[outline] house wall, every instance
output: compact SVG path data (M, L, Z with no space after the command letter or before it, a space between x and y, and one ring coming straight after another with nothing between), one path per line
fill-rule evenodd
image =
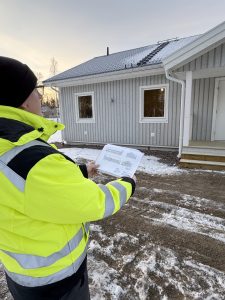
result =
M140 97L140 86L144 86L168 83L165 75L153 76L99 83L72 87L61 88L61 96L61 104L63 108L63 117L66 127L64 131L64 139L69 143L83 142L84 143L102 143L100 144L110 143L145 146L155 146L178 147L179 129L180 101L181 91L180 85L173 82L169 82L168 119L168 123L139 123ZM95 123L76 123L75 112L75 98L74 93L87 92L94 91ZM151 133L155 133L155 137L151 136ZM110 102L112 97L115 102Z
M211 77L213 78L209 78L193 80L192 93L192 114L193 118L192 129L192 140L199 141L210 141L211 139L212 124L213 106L214 94L215 82L215 78Z
M203 69L220 67L224 67L225 65L225 43L221 44L221 45L202 55L178 69L176 71L180 72L185 71L195 71Z
M212 124L213 106L214 97L215 81L215 77L205 78L193 80L192 93L192 114L193 118L192 129L192 140L199 141L210 141L211 139ZM179 68L176 72L197 71L203 69L209 69L209 75L210 73L210 68L218 68L225 67L225 42L219 46Z

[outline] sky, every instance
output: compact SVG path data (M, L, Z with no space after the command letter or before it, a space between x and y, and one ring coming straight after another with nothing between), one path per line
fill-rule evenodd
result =
M179 38L204 33L225 20L225 0L219 0L63 0L0 0L0 55L15 58L27 64L36 73L41 73L44 80L51 76L50 71L51 60L53 56L57 62L57 73L61 72L80 64L97 56L105 55L108 45L110 53L136 48L152 44L162 40L178 37Z

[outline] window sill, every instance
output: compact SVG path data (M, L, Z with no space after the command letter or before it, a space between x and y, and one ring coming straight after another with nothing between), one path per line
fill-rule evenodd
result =
M143 118L139 120L139 123L168 123L168 119L166 118Z
M95 119L78 119L77 118L76 123L95 123Z

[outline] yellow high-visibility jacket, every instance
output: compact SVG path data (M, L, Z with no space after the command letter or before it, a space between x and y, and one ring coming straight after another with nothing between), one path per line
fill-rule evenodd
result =
M110 182L105 185L97 184L83 176L80 167L46 142L53 133L64 128L64 125L46 119L40 116L13 107L0 106L0 259L4 266L7 274L18 284L31 287L44 285L59 281L74 274L79 268L86 256L89 233L88 222L102 219L117 212L126 202L132 194L135 185L132 179L123 178Z

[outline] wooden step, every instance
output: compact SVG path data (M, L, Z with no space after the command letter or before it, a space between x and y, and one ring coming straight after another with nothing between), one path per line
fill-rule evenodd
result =
M185 146L182 150L182 155L185 154L194 154L198 155L215 156L220 156L225 157L225 148L223 147L208 147L204 146L204 147L197 146L193 146L189 147Z
M225 170L225 162L215 161L201 160L191 159L187 159L181 158L179 162L179 165L184 168L194 168L210 170L214 170L221 171Z
M190 160L206 161L217 162L225 162L225 156L215 155L210 155L196 154L186 153L182 153L181 158L181 159Z

